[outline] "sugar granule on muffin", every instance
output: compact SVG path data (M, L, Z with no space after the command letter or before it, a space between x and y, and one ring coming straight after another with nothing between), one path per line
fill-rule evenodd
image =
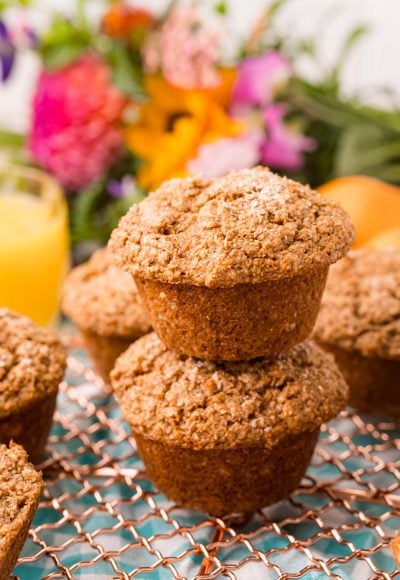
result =
M33 462L38 461L42 456L52 421L59 384L62 380L66 365L66 353L57 336L51 331L38 327L30 319L3 308L0 312L0 443L7 443L12 439L24 446Z
M354 240L354 230L347 215L340 206L303 185L274 174L265 167L235 172L212 181L193 178L169 180L139 204L132 207L113 233L109 245L117 264L133 275L147 308L153 327L167 346L185 354L212 360L243 360L263 356L274 356L308 337L314 324L329 265L344 256Z
M344 406L347 394L347 387L332 358L311 342L300 345L274 359L259 359L249 362L209 362L179 355L165 347L154 333L140 339L119 358L111 375L113 389L126 419L131 426L147 470L160 489L179 504L218 514L256 509L283 498L297 487L309 462L322 423L336 415ZM252 490L251 496L242 492L250 486Z
M352 252L344 259L332 268L323 297L321 309L314 332L319 343L334 354L350 386L350 403L357 408L375 413L400 414L400 251L396 249L359 249Z
M74 322L80 330L97 368L104 380L108 380L109 373L117 357L135 340L152 329L143 305L131 276L125 272L115 267L106 249L102 249L95 252L89 261L73 269L68 276L64 286L62 306L63 310Z
M37 508L43 485L42 477L28 461L27 454L21 446L11 443L9 447L0 443L0 578L9 578L15 565L28 533L30 525Z
M263 282L272 278L280 278L309 270L317 263L328 265L336 261L346 253L354 239L354 231L348 216L338 204L299 183L273 173L269 169L262 167L238 171L212 181L205 181L197 178L177 179L165 182L158 190L148 196L142 203L133 205L112 235L110 245L116 261L121 267L143 279L154 279L168 283L191 284L210 287L227 287L239 284Z

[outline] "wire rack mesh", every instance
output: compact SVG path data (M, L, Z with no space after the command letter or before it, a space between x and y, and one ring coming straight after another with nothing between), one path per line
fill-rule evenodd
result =
M400 429L392 422L380 422L346 411L336 420L322 427L320 439L311 464L299 489L287 500L246 517L238 516L221 519L182 509L168 501L153 485L146 475L132 438L109 389L98 379L88 363L85 353L69 339L70 352L67 379L62 385L47 457L41 466L46 480L46 487L26 543L14 572L18 578L144 578L149 580L174 578L204 580L224 577L241 580L306 578L311 580L329 578L358 579L400 577L388 543L400 527Z

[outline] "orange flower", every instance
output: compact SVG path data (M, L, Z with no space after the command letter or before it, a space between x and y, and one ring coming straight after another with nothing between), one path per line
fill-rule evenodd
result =
M102 27L105 33L112 37L119 38L128 38L134 29L146 29L151 27L155 23L155 18L151 13L144 9L132 8L125 4L124 1L113 3L105 15L102 23Z
M128 147L145 162L138 175L139 184L148 188L155 188L164 180L174 177L181 177L187 175L187 162L196 157L199 146L204 143L213 141L224 136L235 136L243 131L242 123L231 118L226 111L230 102L235 73L232 69L221 72L221 83L217 88L185 90L175 87L159 76L148 76L144 82L150 99L138 109L139 121L125 130L125 139Z

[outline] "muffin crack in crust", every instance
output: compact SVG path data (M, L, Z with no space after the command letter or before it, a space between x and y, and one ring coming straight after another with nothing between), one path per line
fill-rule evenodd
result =
M269 279L295 275L312 269L315 264L329 265L344 255L353 241L354 232L348 216L340 206L306 187L261 167L255 169L238 171L209 182L198 178L175 179L165 183L138 205L132 206L112 235L109 245L117 264L132 274L147 279L174 284L180 283L213 287L233 286L237 284L262 282Z
M65 283L62 306L64 311L80 328L87 329L102 336L112 336L131 337L132 333L140 335L149 332L151 328L142 303L135 285L130 275L116 267L110 257L109 252L105 249L100 249L93 255L89 261L73 269L69 274Z
M0 314L0 418L6 417L14 412L28 406L31 401L48 395L49 388L57 390L58 384L62 379L66 364L66 357L65 352L58 338L52 332L38 327L27 318L15 314L7 309L1 308Z
M119 359L111 375L113 388L128 422L135 431L146 437L182 447L202 449L215 448L237 448L260 444L270 448L289 433L295 434L318 429L322 423L336 415L344 406L347 394L347 387L331 356L320 349L312 342L304 343L273 359L260 358L249 362L210 362L179 355L165 347L154 333L137 340Z
M400 253L396 250L380 250L360 249L351 253L339 263L332 267L322 300L321 309L315 329L315 335L318 340L349 350L354 350L366 357L378 357L386 359L400 359Z

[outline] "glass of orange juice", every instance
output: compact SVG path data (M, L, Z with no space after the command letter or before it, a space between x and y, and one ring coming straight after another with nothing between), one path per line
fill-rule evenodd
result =
M41 325L51 325L57 321L61 287L69 262L69 249L67 207L62 191L58 185L51 177L39 170L21 166L9 166L0 168L0 307L6 307L28 316Z

